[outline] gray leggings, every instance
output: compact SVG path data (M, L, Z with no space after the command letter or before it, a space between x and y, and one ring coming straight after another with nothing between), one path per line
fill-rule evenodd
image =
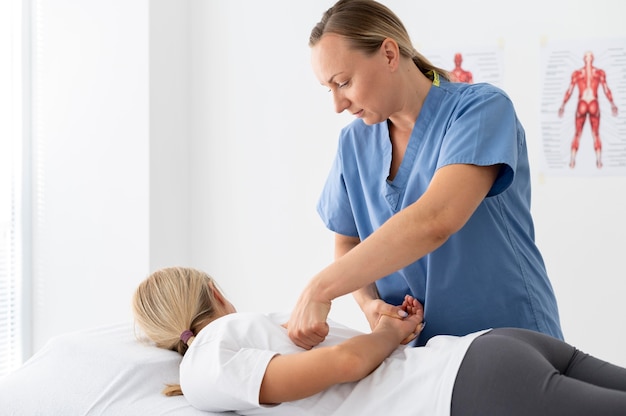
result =
M453 392L451 407L451 416L503 416L530 415L535 416L550 415L585 416L626 415L626 370L583 353L566 343L546 335L522 329L504 328L493 330L475 339L468 350L459 370Z

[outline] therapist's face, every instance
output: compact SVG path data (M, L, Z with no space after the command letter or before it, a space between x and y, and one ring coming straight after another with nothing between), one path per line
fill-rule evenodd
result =
M384 121L389 117L390 111L394 106L394 96L392 80L393 65L390 65L389 58L385 52L384 46L376 53L370 56L354 49L350 49L348 41L342 36L330 33L324 35L312 49L312 67L315 75L322 85L327 86L332 94L336 112L348 111L356 117L360 118L367 124L374 124Z

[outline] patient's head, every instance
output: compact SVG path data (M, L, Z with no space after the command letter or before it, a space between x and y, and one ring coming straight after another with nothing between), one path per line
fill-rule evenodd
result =
M205 273L196 269L179 267L163 268L153 273L140 284L134 293L132 305L135 321L141 329L158 347L172 350L184 354L198 332L210 322L226 314L235 312L233 305L222 295L213 279Z

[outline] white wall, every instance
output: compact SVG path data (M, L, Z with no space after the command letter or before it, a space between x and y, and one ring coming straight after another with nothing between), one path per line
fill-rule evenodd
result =
M189 264L191 257L190 236L192 229L190 198L191 187L190 148L191 73L190 68L191 48L189 24L190 16L187 0L149 0L149 7L149 129L149 182L150 198L149 209L150 271L173 264Z
M178 263L199 267L214 275L240 310L290 310L306 280L332 259L332 236L317 217L314 206L332 160L339 128L351 118L333 113L330 97L311 75L307 43L309 31L332 1L234 0L85 1L56 0L53 18L42 23L43 71L39 71L38 137L46 143L43 159L47 173L39 244L35 249L41 291L36 294L35 334L38 345L56 332L129 318L127 306L134 285L154 268ZM626 6L619 0L598 0L591 9L584 1L505 2L486 0L471 3L452 1L439 10L400 0L387 0L387 4L403 18L419 49L501 43L505 52L505 85L527 130L535 181L533 203L538 239L559 300L566 338L589 352L626 366L624 346L626 315L618 311L626 288L622 263L626 225L624 221L626 178L539 178L539 132L540 45L543 39L626 36L621 20ZM364 320L349 296L334 302L332 317L364 330Z
M34 196L33 209L33 301L33 347L35 351L51 336L64 331L117 321L128 317L127 293L134 288L139 276L147 273L149 243L149 148L148 5L146 1L86 1L57 0L35 2L33 61L34 66L33 105Z
M285 0L260 2L246 1L192 2L192 85L192 164L193 170L192 214L194 225L192 252L193 264L214 275L241 310L290 310L306 280L332 259L332 235L323 227L315 210L315 204L333 157L339 129L350 117L333 115L329 93L314 78L309 66L308 33L323 7L321 2L290 2Z

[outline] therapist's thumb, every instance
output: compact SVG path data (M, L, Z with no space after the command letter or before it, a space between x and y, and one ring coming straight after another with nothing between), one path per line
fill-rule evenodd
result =
M386 315L391 317L395 317L400 319L404 319L408 316L408 312L407 312L400 307L391 305L389 304L384 304L384 306L379 308L378 313L381 315Z
M396 314L401 318L406 318L408 315L408 313L402 309L396 308Z

